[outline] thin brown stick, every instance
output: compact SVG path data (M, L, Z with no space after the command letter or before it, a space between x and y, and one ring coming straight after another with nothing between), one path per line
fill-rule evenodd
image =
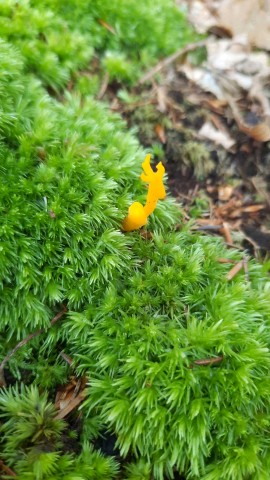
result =
M228 281L232 280L241 270L244 266L244 264L243 260L241 260L236 264L234 265L228 273L227 272L226 278Z
M214 364L219 363L223 360L224 357L221 354L221 356L204 359L196 360L195 359L194 364L199 365L205 366Z
M220 363L225 358L221 355L219 356L210 358L195 360L193 364L192 364L187 368L193 369L195 365L202 366L211 366L211 365Z
M225 258L218 258L215 260L219 263L224 264L230 263L235 264L236 262L234 260Z
M7 475L15 477L17 476L15 472L6 465L4 463L0 458L0 470L4 471ZM1 475L1 471L0 473Z
M183 48L179 50L173 54L162 60L154 67L150 70L139 80L139 84L142 84L149 80L163 69L175 61L180 57L187 54L188 53L202 47L206 46L208 40L192 43Z
M108 87L110 78L108 72L106 72L102 83L99 91L97 95L97 99L100 100L102 99L105 94Z
M19 349L26 344L31 340L41 334L45 332L46 331L45 327L30 334L18 343L6 356L3 360L0 365L0 383L1 385L1 379L3 384L3 371L5 366L10 359L17 351ZM62 318L63 315L67 312L67 308L64 306L62 311L55 315L55 317L51 320L50 324L51 326L55 324L58 320Z
M224 236L227 243L233 244L232 236L231 235L230 228L228 222L223 222L223 226L220 230L220 231Z
M61 353L60 351L60 356L71 366L73 362L73 360L70 356L66 355L63 351Z

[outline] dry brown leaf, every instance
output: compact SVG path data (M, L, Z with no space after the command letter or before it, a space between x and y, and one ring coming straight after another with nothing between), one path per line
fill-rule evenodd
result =
M216 101L221 103L222 107L229 103L236 122L240 131L259 142L266 142L270 140L270 107L269 88L270 78L269 59L266 52L252 52L246 35L240 35L232 39L210 40L206 43L207 53L207 61L203 67L193 67L187 62L179 67L186 77L206 92L212 93L216 97ZM233 144L225 142L215 134L211 127L211 132L203 130L203 136L221 145L226 149L230 149ZM252 104L247 108L247 112L240 112L238 103L242 98L244 105L248 104L246 94ZM220 105L211 107L220 109ZM223 114L222 108L218 113ZM209 0L208 8L211 2Z
M218 187L218 197L220 201L228 201L231 197L233 193L234 189L233 187L228 185L226 185Z
M186 2L189 9L189 19L199 33L203 33L217 29L233 36L244 33L246 34L250 44L256 47L270 50L270 4L268 0L190 0Z
M244 133L257 141L262 142L266 142L270 140L270 125L264 121L260 122L255 125L249 125L245 122L243 120L240 113L236 103L233 98L227 98L229 104L231 108L236 122L238 126L239 130L243 131Z
M258 205L253 205L247 206L242 208L242 212L249 213L254 213L262 210L265 209L265 205L263 204L256 204Z
M240 116L235 117L235 119L237 123L239 130L240 130L250 137L254 139L259 142L268 142L270 139L270 127L266 122L262 122L258 124L253 126L249 126L248 124L244 123L240 117Z
M246 34L251 45L268 50L270 49L270 5L268 1L262 0L223 0L218 10L218 25L231 31L232 36L244 33Z
M216 8L220 2L220 0L218 2L213 0L209 1L201 0L190 0L186 2L189 9L189 19L199 33L204 33L208 31L211 27L217 25L217 19L215 13Z
M64 408L59 411L55 417L55 419L62 419L64 418L81 403L84 399L86 394L86 390L84 390L80 392L78 396L72 399Z
M158 123L155 127L155 131L161 142L161 143L165 144L167 140L166 137L165 131L163 126L159 124Z
M55 407L61 411L69 411L69 405L77 405L76 400L81 393L85 389L86 381L86 377L82 377L78 378L73 375L69 383L59 388L56 394L55 403ZM57 418L63 418L62 416ZM72 409L76 407L73 406Z
M221 356L209 358L197 360L194 361L194 364L204 366L206 366L219 363L225 358L221 355Z

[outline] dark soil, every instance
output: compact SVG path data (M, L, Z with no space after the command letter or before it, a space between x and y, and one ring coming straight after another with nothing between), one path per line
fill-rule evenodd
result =
M200 212L193 213L197 204L208 202L209 223L220 215L216 213L221 207L225 212L219 220L228 222L231 232L240 232L242 237L239 245L258 257L268 255L270 251L270 144L257 142L239 130L228 107L219 110L211 107L214 103L214 96L207 94L186 79L184 75L174 72L165 72L160 84L153 83L151 87L136 87L132 93L137 101L127 104L120 102L114 89L108 91L108 98L114 110L118 110L127 121L129 127L136 128L141 144L154 151L155 158L163 161L167 172L170 193L179 200L187 216L200 221ZM235 145L229 150L199 137L198 132L204 123L210 119L218 127L226 129L236 141ZM220 198L220 189L228 186L234 187L231 196L226 199ZM162 91L162 101L165 105L165 111L161 111L160 91ZM207 219L207 208L203 207L202 217ZM226 213L226 206L233 211ZM170 76L173 80L169 81Z

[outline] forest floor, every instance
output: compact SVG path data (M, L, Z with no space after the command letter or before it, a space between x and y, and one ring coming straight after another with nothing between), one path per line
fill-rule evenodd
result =
M244 250L262 260L267 260L270 250L270 108L269 86L270 82L269 53L265 50L256 48L246 35L237 34L217 24L208 31L205 40L192 44L160 62L143 77L134 88L127 90L116 84L110 85L103 84L101 94L109 103L112 110L117 111L126 119L129 127L136 129L141 143L153 152L156 159L164 162L167 173L170 193L182 204L186 220L193 219L193 227L212 235L222 235L227 244ZM207 5L219 2L200 2Z

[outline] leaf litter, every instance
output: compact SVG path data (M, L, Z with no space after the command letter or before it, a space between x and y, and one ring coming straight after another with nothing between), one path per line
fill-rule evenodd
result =
M234 1L226 0L185 1L178 0L179 7L188 7L190 20L199 32L208 32L207 38L181 50L162 60L141 78L136 87L124 95L112 89L107 91L107 97L113 109L120 112L126 119L130 127L136 127L140 141L146 148L151 148L156 158L165 162L171 191L182 204L185 218L195 220L195 228L202 229L208 233L222 235L226 243L242 248L248 248L255 256L270 252L270 195L269 191L270 177L270 58L269 25L265 20L252 36L251 23L258 24L263 11L266 18L269 6L267 2L256 1L256 9L253 0ZM245 16L228 14L233 8L234 12L245 10ZM197 61L200 56L204 57L203 61Z

